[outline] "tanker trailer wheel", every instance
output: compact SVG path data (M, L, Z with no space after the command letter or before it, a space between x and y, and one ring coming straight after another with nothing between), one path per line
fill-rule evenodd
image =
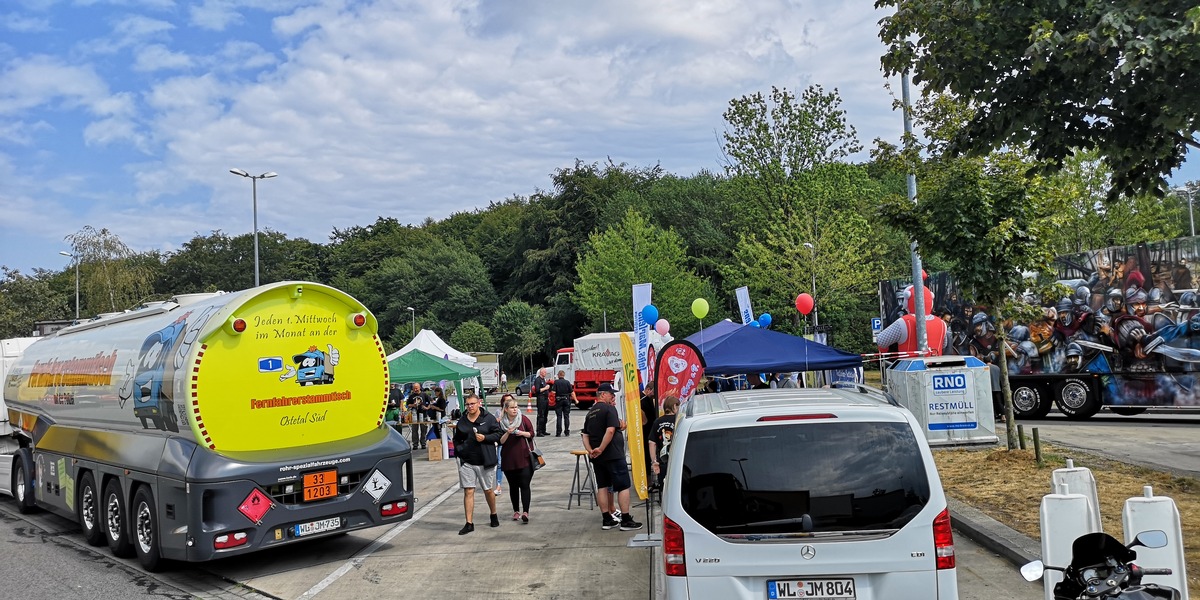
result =
M157 519L157 514L152 493L147 486L140 486L133 498L133 520L134 548L140 564L149 572L158 572L162 567L163 560L161 554L158 538L159 525Z
M1029 419L1042 418L1047 415L1051 407L1051 402L1049 398L1044 398L1040 387L1027 384L1020 384L1011 390L1014 415L1016 418Z
M133 556L133 548L129 531L129 512L121 490L118 479L113 478L104 487L102 507L107 543L113 555L123 559Z
M85 540L90 546L99 546L105 544L105 537L100 516L101 495L96 485L94 477L91 472L84 472L79 481L77 504L78 518Z
M22 514L29 514L37 508L34 501L35 487L33 476L33 463L31 453L28 449L23 448L14 455L13 462L11 488L18 510Z
M1075 420L1087 419L1097 413L1101 407L1096 395L1086 381L1074 378L1070 378L1058 385L1056 403L1060 411L1070 419Z

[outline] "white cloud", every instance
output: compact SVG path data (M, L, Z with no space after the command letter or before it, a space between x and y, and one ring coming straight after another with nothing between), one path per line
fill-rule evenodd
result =
M237 9L236 3L230 0L204 0L201 4L189 6L190 20L192 24L202 28L217 31L223 31L231 24L243 21Z
M17 33L37 33L50 31L51 27L48 19L40 17L33 17L16 13L7 13L0 16L0 29L5 29Z
M37 55L11 61L0 75L0 116L15 114L46 105L64 105L68 107L83 105L94 107L101 105L109 95L107 84L89 67L65 64L60 58L42 55Z
M193 65L193 60L189 55L179 52L173 52L165 46L158 44L154 44L138 49L135 54L134 70L143 72L152 71L185 69Z

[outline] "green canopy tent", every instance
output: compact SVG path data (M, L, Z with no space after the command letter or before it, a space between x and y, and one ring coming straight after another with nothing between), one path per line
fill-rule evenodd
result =
M388 361L390 382L399 383L450 380L460 381L460 390L462 380L479 376L481 372L477 369L464 366L446 359L437 357L420 350L415 349Z

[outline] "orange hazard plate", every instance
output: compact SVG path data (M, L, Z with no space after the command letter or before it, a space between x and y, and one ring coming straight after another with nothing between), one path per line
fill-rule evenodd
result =
M337 496L337 483L338 479L336 470L322 471L303 475L303 498L305 502L328 499Z

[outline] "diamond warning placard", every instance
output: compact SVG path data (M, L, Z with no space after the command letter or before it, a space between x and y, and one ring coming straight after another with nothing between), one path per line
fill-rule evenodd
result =
M238 508L239 511L254 523L260 523L263 517L274 506L269 496L256 488L250 493Z
M364 491L373 497L377 503L383 494L390 488L391 482L381 471L375 470L370 477L364 486Z

